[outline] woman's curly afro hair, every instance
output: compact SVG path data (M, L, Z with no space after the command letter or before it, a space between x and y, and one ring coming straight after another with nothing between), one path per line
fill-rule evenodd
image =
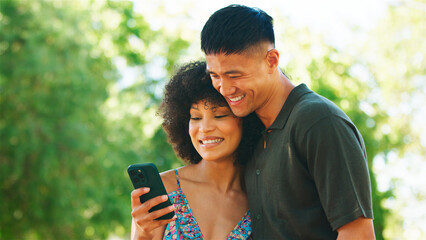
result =
M197 61L186 64L179 68L175 74L165 86L165 91L163 100L160 106L158 114L163 118L162 126L168 136L168 140L172 145L177 155L182 159L192 164L198 163L202 159L192 144L189 134L190 107L201 100L205 100L211 104L217 106L228 106L226 101L220 93L213 88L209 74L206 73L206 63L201 61ZM243 165L248 161L252 154L255 145L264 126L253 112L252 114L243 119L243 133L242 140L237 150L237 158L236 162Z

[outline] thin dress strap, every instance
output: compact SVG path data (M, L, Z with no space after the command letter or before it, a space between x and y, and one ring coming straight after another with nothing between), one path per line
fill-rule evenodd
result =
M177 169L174 169L176 176L176 177L178 188L180 191L181 189L179 178Z

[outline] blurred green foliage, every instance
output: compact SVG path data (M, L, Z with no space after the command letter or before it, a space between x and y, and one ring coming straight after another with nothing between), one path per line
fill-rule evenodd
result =
M0 239L106 239L111 236L126 237L130 230L130 197L131 185L126 174L126 166L139 162L154 162L163 171L181 165L168 143L155 114L164 84L190 43L163 30L152 30L142 15L135 12L131 1L44 1L0 0L0 235ZM415 76L425 76L424 57L413 65L396 61L387 62L389 51L377 52L374 58L354 56L331 47L303 30L289 28L285 34L281 52L295 56L285 69L297 82L309 81L311 88L339 105L352 119L363 135L367 148L370 171L375 157L393 151L403 152L416 137L410 129L394 119L390 119L383 105L371 97L379 88L384 96L391 95L403 88L398 81L401 77L407 79L405 85L413 84L406 92L411 93L421 88ZM383 200L392 196L392 191L379 192L374 175L371 171L374 201L376 239L382 239L389 211L382 206ZM406 14L402 8L390 9L389 20L402 19L417 26L421 23L421 16ZM403 57L406 49L397 47L406 43L406 38L399 41L384 41L387 49L394 49ZM389 76L384 73L395 63L404 64L406 71ZM133 82L126 84L126 77L119 67L139 73ZM380 26L383 32L396 35L403 25ZM312 46L320 49L319 54L311 55ZM367 45L362 53L370 53L373 45ZM411 44L420 42L421 35L416 35ZM157 71L154 63L159 62L164 68ZM365 80L359 73L367 72L370 77ZM384 126L393 127L393 132L383 131ZM375 42L381 43L383 36L376 36Z
M141 130L151 119L152 115L146 115L149 110L148 101L158 102L145 87L157 79L144 79L144 86L134 86L114 95L110 93L110 87L121 78L113 61L118 57L124 58L128 65L145 65L146 59L144 52L134 51L127 40L131 36L149 47L151 42L165 38L160 33L152 31L142 17L134 13L130 2L94 2L89 3L68 1L16 1L2 0L0 4L0 107L1 111L0 126L0 213L0 239L105 239L112 234L123 236L128 232L130 224L129 196L131 185L126 175L126 167L132 163L144 161L156 161L162 171L171 167L171 163L177 161L162 132L155 125L154 134L148 138ZM174 40L169 43L174 50L164 57L172 64L184 43ZM106 110L105 102L113 97L121 105L116 109ZM130 112L121 111L124 103L139 106L136 111ZM118 118L106 118L110 114L118 114ZM162 39L167 44L170 39Z

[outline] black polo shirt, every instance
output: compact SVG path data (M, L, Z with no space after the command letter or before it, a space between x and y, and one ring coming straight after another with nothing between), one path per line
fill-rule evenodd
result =
M306 85L302 84L292 90L279 114L273 124L263 132L263 138L259 142L252 159L246 167L245 178L249 203L252 219L253 235L254 239L336 239L337 235L336 229L362 216L373 219L370 181L363 139L351 120L332 102L308 89Z

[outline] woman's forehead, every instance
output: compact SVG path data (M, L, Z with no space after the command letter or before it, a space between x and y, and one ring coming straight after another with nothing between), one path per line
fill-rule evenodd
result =
M191 107L191 109L201 110L199 109L210 110L214 111L219 110L230 110L229 105L228 107L226 103L218 103L207 99L204 99L197 102L194 102Z

